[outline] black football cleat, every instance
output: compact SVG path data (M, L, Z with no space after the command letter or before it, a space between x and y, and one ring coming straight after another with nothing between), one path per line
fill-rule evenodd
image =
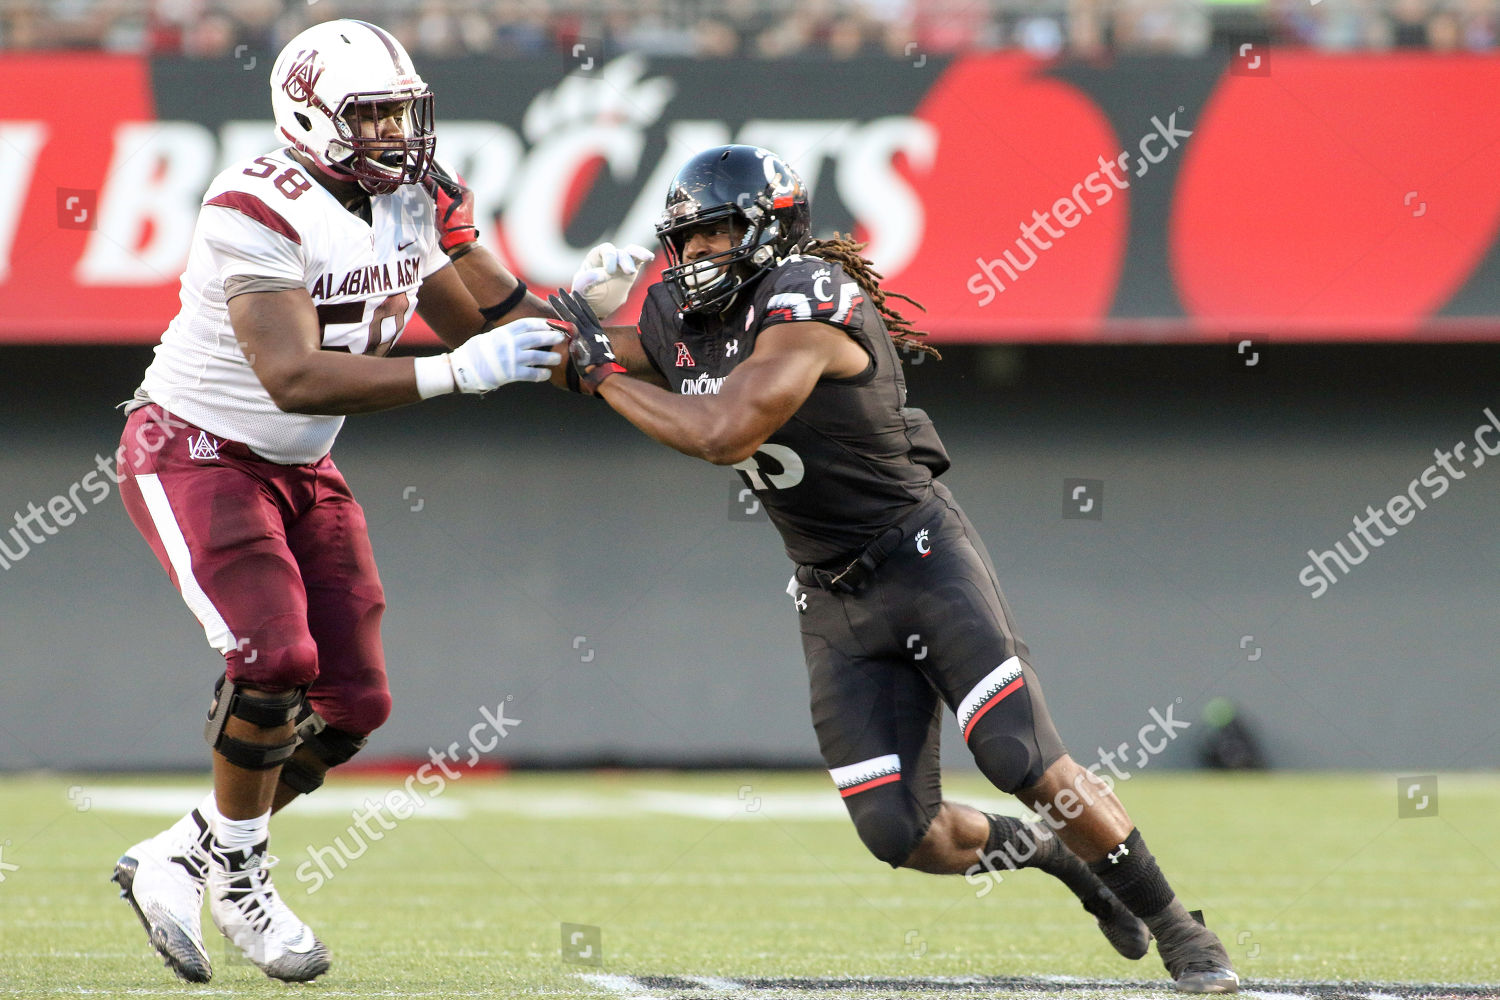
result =
M1204 994L1237 993L1239 988L1239 978L1233 969L1226 951L1216 935L1192 917L1179 900L1175 899L1164 910L1150 918L1150 927L1158 943L1158 952L1178 991L1183 993Z
M1239 976L1226 965L1213 965L1202 969L1189 969L1175 980L1175 987L1179 992L1201 994L1237 993L1239 989Z
M1084 909L1096 918L1099 929L1113 948L1124 957L1131 960L1139 960L1148 953L1151 933L1144 923L1124 906L1110 889L1101 886L1099 890L1083 902Z

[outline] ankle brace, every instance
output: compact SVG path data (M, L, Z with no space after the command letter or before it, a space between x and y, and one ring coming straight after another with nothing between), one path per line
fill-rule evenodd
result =
M1110 889L1132 913L1143 920L1158 913L1170 904L1176 896L1137 830L1133 829L1125 841L1107 854L1105 858L1087 867Z

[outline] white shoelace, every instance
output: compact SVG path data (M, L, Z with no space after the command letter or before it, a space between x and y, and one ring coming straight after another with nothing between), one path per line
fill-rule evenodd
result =
M232 871L226 895L228 900L247 920L257 933L265 934L273 920L273 910L283 908L275 888L270 881L270 869L279 863L279 857L266 854L255 867ZM248 888L240 888L240 882L248 883Z

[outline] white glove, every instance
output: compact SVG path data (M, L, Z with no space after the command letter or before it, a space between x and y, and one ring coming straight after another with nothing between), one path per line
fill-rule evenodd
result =
M565 334L540 317L528 317L511 322L473 337L447 356L457 390L466 393L486 393L506 383L518 381L541 382L550 378L549 367L561 364L561 354L535 349L558 344Z
M594 247L586 256L580 269L573 278L572 291L582 294L597 317L605 319L619 309L626 300L643 264L654 259L654 253L636 244L618 248L607 242Z

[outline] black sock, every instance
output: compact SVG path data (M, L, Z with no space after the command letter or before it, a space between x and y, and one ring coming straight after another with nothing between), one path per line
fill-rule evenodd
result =
M1025 823L1013 817L986 814L991 830L984 854L990 859L994 869L1034 867L1060 879L1087 907L1099 907L1098 892L1105 886L1077 856L1073 854L1055 833L1039 823Z
M1102 860L1089 864L1088 868L1109 888L1132 913L1144 921L1162 911L1175 899L1174 893L1139 833L1134 827L1124 842L1114 849Z

